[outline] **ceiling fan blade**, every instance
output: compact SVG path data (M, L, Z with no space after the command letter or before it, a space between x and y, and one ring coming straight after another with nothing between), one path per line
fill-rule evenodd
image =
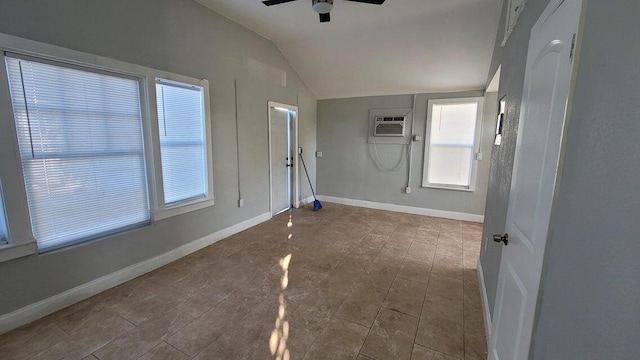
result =
M294 1L296 0L267 0L262 2L264 3L263 4L267 6L269 6L281 4Z
M363 3L378 5L381 5L386 1L384 0L347 0L345 1L349 1Z
M321 13L320 12L319 17L321 23L325 22L329 22L330 20L330 13Z

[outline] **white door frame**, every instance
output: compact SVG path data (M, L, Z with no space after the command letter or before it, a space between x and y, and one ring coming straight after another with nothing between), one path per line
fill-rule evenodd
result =
M293 200L292 204L294 208L298 208L300 204L299 195L300 190L299 177L298 148L299 150L298 133L298 119L299 115L298 106L281 103L272 101L268 101L268 106L267 110L268 114L268 132L269 176L269 207L272 218L273 216L273 203L272 182L271 178L272 174L271 147L272 140L271 137L271 108L280 108L295 112L295 115L293 119L293 147L292 151L293 159L293 182L292 184Z

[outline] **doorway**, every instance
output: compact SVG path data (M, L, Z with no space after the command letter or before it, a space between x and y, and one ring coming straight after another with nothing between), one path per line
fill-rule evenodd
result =
M269 114L268 118L269 124L269 152L270 174L270 211L272 217L277 215L294 207L298 207L299 190L298 183L299 174L297 170L298 166L297 152L298 146L298 132L297 120L298 108L295 106L273 102L268 102Z

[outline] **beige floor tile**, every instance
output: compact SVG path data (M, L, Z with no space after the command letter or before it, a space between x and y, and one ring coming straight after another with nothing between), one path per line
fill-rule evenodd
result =
M481 295L479 286L477 282L465 282L463 286L464 290L464 302L465 306L472 307L478 309L482 309Z
M375 267L371 266L367 271L360 280L360 284L364 286L371 287L379 289L386 291L390 288L397 275L398 269L393 266L385 266Z
M372 324L387 294L387 290L372 287L358 286L351 293L343 302L336 313L336 317L356 323L369 328Z
M411 360L456 360L456 358L416 344L413 349Z
M484 336L485 333L484 328L484 322L481 308L465 306L464 311L464 328L465 334L469 334L481 336Z
M0 354L8 359L30 359L35 355L59 343L63 342L69 338L67 334L55 324L50 322L39 321L32 324L27 325L14 331L0 337Z
M186 360L191 359L187 356L169 345L165 343L161 343L143 356L138 360Z
M463 281L454 279L449 277L431 274L426 294L426 301L460 310L463 308Z
M477 264L479 257L479 253L471 252L464 252L463 255L463 259L464 267L468 269L475 269L477 268Z
M463 359L464 355L463 313L461 311L435 304L425 303L419 325L416 337L416 343L425 347L436 350L459 359Z
M459 280L464 280L464 271L462 259L459 257L454 257L446 255L440 254L436 254L433 261L433 265L431 270L432 274L438 275L445 276Z
M425 228L427 229L420 228L414 237L414 242L422 243L434 246L436 247L439 234L439 229Z
M487 353L486 338L482 335L477 335L465 334L465 360L487 360Z
M203 350L217 338L232 328L232 325L248 314L251 308L258 305L266 299L261 297L255 298L240 296L234 296L193 321L168 338L166 342L189 356L195 356Z
M369 328L341 319L333 319L325 329L318 337L309 350L306 355L305 359L354 359L356 358L367 335Z
M330 272L324 280L318 284L320 287L332 292L337 292L346 294L350 293L363 276L366 270L366 268L351 265L341 264Z
M401 266L397 275L398 278L414 281L418 281L427 283L429 279L429 275L431 270L432 264L431 262L419 260L409 259L411 258L405 258Z
M360 352L365 355L375 359L395 359L400 360L404 359L409 360L411 356L415 335L418 324L418 319L389 309L382 309L378 315L370 331Z
M163 359L272 359L287 352L290 359L369 359L402 358L448 360L459 358L484 359L486 355L482 311L476 265L481 245L482 224L359 208L327 203L322 211L294 210L228 238L168 265L62 310L34 323L0 336L0 357L15 360L82 359L91 360L139 358L144 360ZM285 272L281 261L289 254L290 262ZM416 333L415 344L410 332Z
M419 260L429 262L433 261L436 250L436 246L419 242L413 242L408 250L406 257L410 259Z
M387 295L383 304L383 308L392 310L415 317L420 317L427 287L427 283L396 278Z
M100 360L107 360L111 359L116 360L137 359L158 345L168 337L181 329L195 319L190 315L173 311L165 316L145 322L140 325L131 331L117 338L97 351L95 353Z
M438 254L462 258L463 254L463 248L461 240L454 238L444 237L440 236L438 242L436 249L436 254Z
M359 354L356 359L357 360L371 360L373 359L369 357L361 354Z

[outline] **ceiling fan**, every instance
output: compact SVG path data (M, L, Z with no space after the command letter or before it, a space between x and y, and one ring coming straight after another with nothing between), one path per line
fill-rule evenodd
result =
M319 13L320 22L330 22L330 12L333 7L333 0L312 0L312 6L313 10ZM277 5L289 2L296 1L297 0L266 0L262 2L267 6ZM349 1L363 3L378 5L382 5L386 0L344 0Z

